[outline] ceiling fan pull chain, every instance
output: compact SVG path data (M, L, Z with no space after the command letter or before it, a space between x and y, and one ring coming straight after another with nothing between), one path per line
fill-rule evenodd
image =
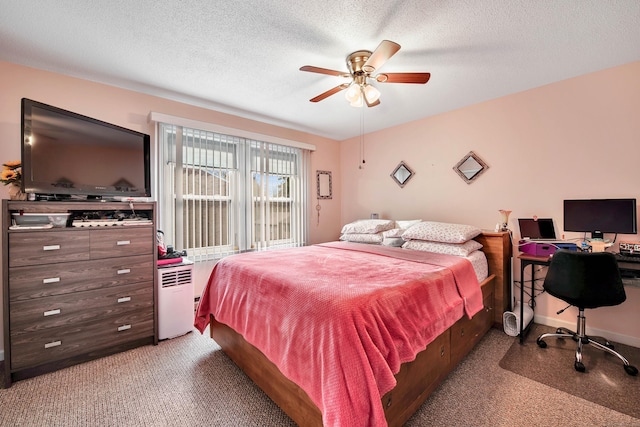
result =
M365 128L364 125L364 114L365 110L364 105L362 105L361 110L360 131L360 142L361 160L361 164L358 168L363 169L366 162L365 159L364 135Z

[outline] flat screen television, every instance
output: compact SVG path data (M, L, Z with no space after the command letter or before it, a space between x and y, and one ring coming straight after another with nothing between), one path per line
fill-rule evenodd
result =
M104 199L126 197L151 197L150 172L150 139L149 135L35 101L23 97L21 106L22 116L22 188L25 193L33 193L44 198L67 199L77 196L81 199Z
M575 232L590 232L593 239L603 239L603 233L630 234L637 234L637 223L636 198L625 198L623 199L598 199L564 200L564 230Z

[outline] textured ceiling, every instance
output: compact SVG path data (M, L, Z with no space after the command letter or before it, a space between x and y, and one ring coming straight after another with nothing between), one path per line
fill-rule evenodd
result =
M361 109L350 107L341 92L315 104L308 100L343 82L338 77L298 71L303 64L346 71L345 56L356 50L374 50L383 38L399 43L403 48L381 68L382 72L431 72L431 80L426 85L380 84L381 104L364 110L364 129L367 133L572 77L640 60L640 0L454 0L320 1L90 0L0 0L0 59L130 89L339 140L355 136L361 132Z

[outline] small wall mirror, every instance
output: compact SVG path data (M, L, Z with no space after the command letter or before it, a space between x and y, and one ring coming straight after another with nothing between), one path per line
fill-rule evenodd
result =
M330 171L323 171L319 170L316 172L317 184L317 199L332 199L332 177Z
M486 164L475 152L471 151L461 159L453 168L467 184L469 184L479 177L479 176L490 167Z
M400 162L399 164L390 175L392 178L402 189L406 184L415 174L404 162Z

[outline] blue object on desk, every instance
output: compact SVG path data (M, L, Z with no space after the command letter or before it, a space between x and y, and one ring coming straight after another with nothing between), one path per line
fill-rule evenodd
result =
M555 244L558 249L564 249L573 251L577 251L579 249L578 248L577 244L573 243L566 242L557 242Z

